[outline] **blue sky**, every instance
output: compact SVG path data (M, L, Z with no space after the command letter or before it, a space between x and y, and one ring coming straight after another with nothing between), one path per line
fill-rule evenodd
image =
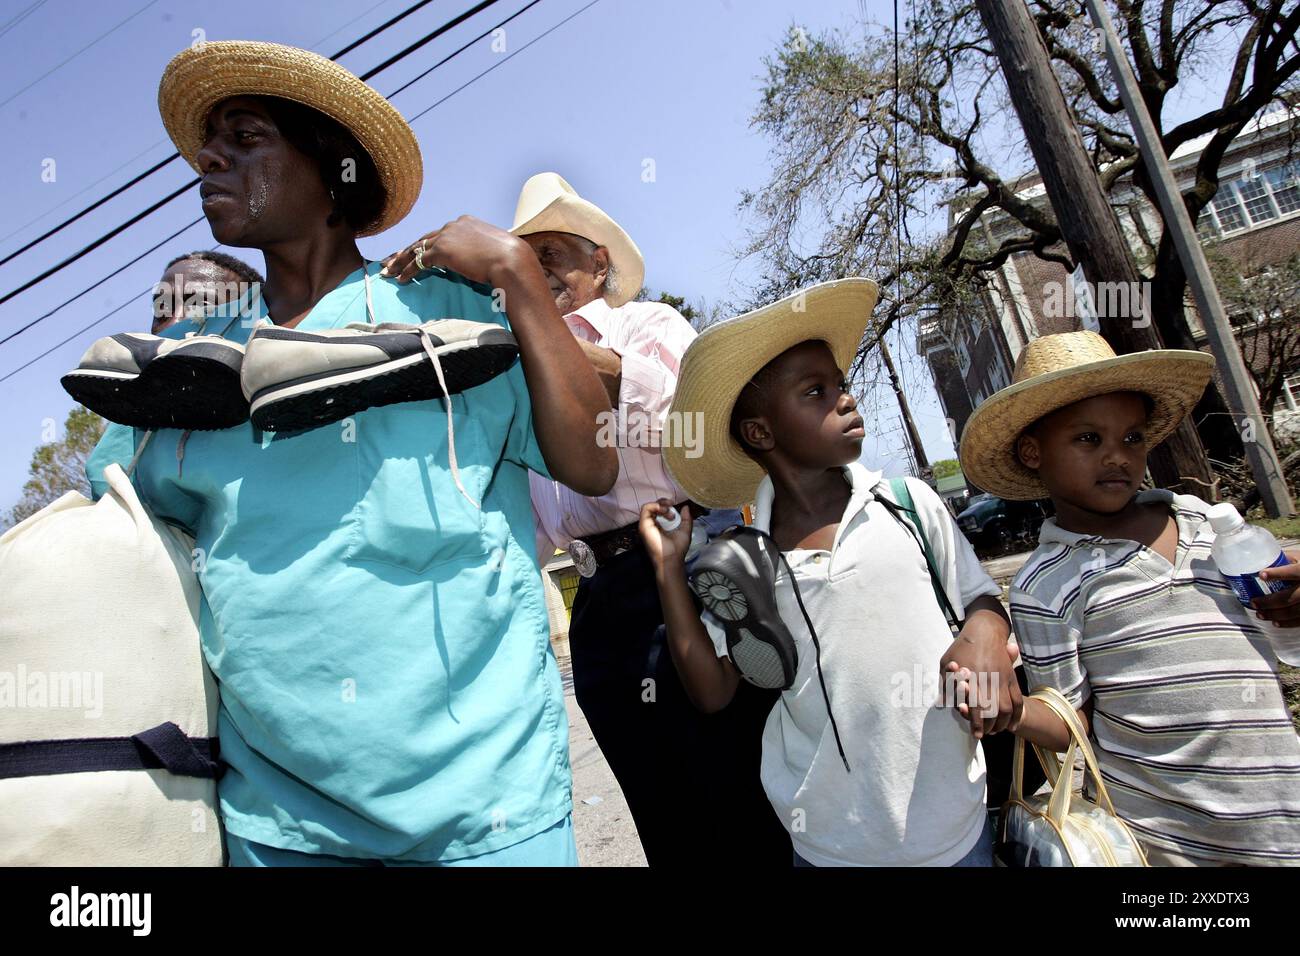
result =
M857 0L811 4L779 0L673 0L667 2L601 0L413 123L425 158L425 188L413 213L394 230L362 241L362 252L376 258L465 212L508 227L521 183L532 173L554 169L623 224L647 256L647 285L710 304L741 298L754 279L754 264L734 259L745 226L735 209L742 189L762 186L767 174L766 141L747 127L758 96L763 56L775 50L796 21L810 31L852 26L860 9ZM8 145L0 154L0 258L173 151L156 110L156 87L166 62L201 31L206 39L260 39L305 46L327 56L410 5L410 0L200 3L183 0L48 0L0 36L0 122ZM89 286L93 291L0 348L2 377L150 287L173 255L214 244L205 222L193 227L106 283L101 278L200 215L197 186L142 222L0 308L0 338ZM0 383L0 510L17 500L34 448L51 420L61 425L72 404L57 382L94 339L118 331L148 329L150 302L145 296ZM0 268L0 293L9 291L185 182L193 173L178 161L57 236ZM396 97L393 103L409 118L504 58L484 40ZM438 0L340 61L361 73L472 5L469 0ZM526 3L505 0L371 80L385 94ZM928 374L905 338L902 373L930 457L949 457L953 451ZM897 474L903 469L897 406L887 397L866 404L869 434L863 460ZM584 6L589 0L544 0L505 28L507 55ZM31 6L31 0L9 0L0 16L3 25ZM891 7L873 0L866 12L889 23ZM227 249L260 267L257 252ZM647 159L654 161L654 182L642 178ZM42 180L53 159L54 182Z

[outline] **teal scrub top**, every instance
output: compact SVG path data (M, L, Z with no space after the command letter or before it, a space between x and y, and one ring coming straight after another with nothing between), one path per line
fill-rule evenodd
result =
M535 552L527 470L548 474L532 426L530 399L519 362L491 381L451 397L460 481L483 509L477 511L456 488L449 469L446 413L441 399L368 409L338 423L291 435L256 432L251 424L210 432L157 431L141 456L134 479L142 497L157 516L194 534L203 599L200 625L205 656L220 685L219 745L228 769L218 788L227 830L250 841L301 852L425 861L460 859L510 846L552 827L572 811L567 719ZM485 288L453 274L430 274L407 286L377 278L379 263L370 263L376 321L416 323L449 316L508 325ZM296 328L317 331L367 321L363 274L359 268L319 302ZM95 481L107 460L128 461L134 445L129 429L112 427L86 469ZM252 322L236 321L223 334L233 341L246 341Z

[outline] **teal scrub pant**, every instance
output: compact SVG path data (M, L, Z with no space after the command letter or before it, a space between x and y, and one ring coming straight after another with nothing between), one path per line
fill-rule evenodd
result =
M252 842L227 832L227 847L230 867L373 867L377 866L522 867L576 867L578 862L571 815L544 831L513 845L476 856L445 861L419 862L348 858L287 850Z

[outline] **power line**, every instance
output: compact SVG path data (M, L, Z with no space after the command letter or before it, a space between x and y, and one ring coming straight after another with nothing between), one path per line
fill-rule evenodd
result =
M156 142L72 195L46 210L27 222L1 237L0 242L4 242L28 228L51 214L127 167L159 146L169 142L167 137ZM106 201L113 196L108 196L102 201ZM174 153L168 160L176 158Z
M44 4L45 0L37 0L37 1L8 21L0 30L0 39Z
M507 55L491 67L481 72L462 85L413 116L409 122L414 122L467 87L595 5L600 0L591 1L522 46ZM49 317L64 307L115 276L203 220L199 217L92 286L33 321L23 328L1 340L2 344L39 322ZM150 291L151 286L63 340L12 371L0 377L2 383L118 312ZM503 23L524 12L521 10Z
M409 122L414 122L439 105L474 82L491 72L521 52L548 35L600 1L591 0L587 4L527 43L512 52L456 89L413 116Z
M330 56L330 60L336 60L367 42L425 6L433 0L421 0L413 5Z
M149 169L116 188L92 204L0 260L0 267L61 231L178 158L178 152L173 152ZM330 60L336 60L428 4L433 0L421 0L331 56ZM465 14L450 23L440 27L422 41L406 49L408 53L463 21ZM95 241L70 257L68 261L77 258L111 238L114 233ZM0 304L49 276L49 272L0 299ZM489 6L498 0L487 0L473 10L471 14ZM363 80L395 61L391 60L363 76ZM199 181L196 177L188 183L184 189Z
M67 305L75 301L134 264L191 228L203 221L203 217L199 217L162 240L116 270L99 283L92 285L54 309L30 323L22 329L12 334L2 341L6 341ZM65 340L11 372L0 378L0 383L66 343L69 339ZM124 304L96 320L76 334L79 334L101 322L122 308ZM132 302L151 291L151 287L127 301Z
M144 6L89 43L84 46L55 66L34 79L0 103L1 108L79 56L155 4L158 0L150 0Z
M312 44L309 49L315 52L315 48L353 24L366 17L375 10L384 5L389 0L379 0L377 2L359 14L341 24L324 37Z
M100 199L93 204L31 242L0 260L1 266L54 234L133 186L163 166L180 157L178 153L173 152L158 164ZM165 137L158 141L66 199L1 237L0 242L6 241L124 169L157 147L169 143L169 139ZM345 22L325 36L311 45L312 49L357 21L364 18L388 0L380 0L362 13ZM334 54L330 59L337 59L375 35L375 30L364 37ZM379 29L387 28L424 3L420 3L391 19Z
M0 297L0 306L53 275L82 256L92 251L151 214L198 183L199 179L195 178L186 182L165 197L93 241L84 247L22 285ZM0 340L1 345L19 332L14 333Z
M178 158L178 154L174 153L95 202L67 220L0 260L0 267L23 253L109 201L117 195L133 186ZM186 183L185 189L193 183Z
M541 0L533 0L505 20L474 38L395 90L388 96L390 100L420 80L493 32L502 27L536 5Z
M493 5L500 0L483 0L479 4L428 34L406 48L365 73L358 77L363 81L368 80L383 70L402 59L471 17Z

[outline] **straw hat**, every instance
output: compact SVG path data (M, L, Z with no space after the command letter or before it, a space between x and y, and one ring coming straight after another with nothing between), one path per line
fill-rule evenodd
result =
M242 95L276 96L311 107L339 122L355 136L374 162L388 197L378 220L357 233L362 236L380 232L399 222L411 210L420 192L423 176L421 155L414 133L398 111L381 95L343 67L312 52L278 44L249 41L213 41L183 50L166 67L158 90L159 109L165 126L180 155L199 172L196 157L203 144L205 123L212 107L226 98Z
M878 297L878 285L866 278L848 278L815 285L771 304L710 327L693 340L683 357L670 416L700 416L702 454L693 458L678 444L665 445L661 453L671 475L692 500L708 507L736 507L752 500L765 471L743 452L730 433L731 412L742 389L762 367L793 346L809 340L824 340L829 346L839 367L845 371L851 365Z
M1044 416L1075 402L1107 393L1129 391L1147 394L1155 404L1146 429L1148 444L1154 446L1170 434L1199 399L1213 374L1214 359L1199 351L1149 350L1117 356L1103 337L1089 330L1043 336L1028 343L1015 365L1013 384L995 393L974 411L961 435L960 458L963 472L975 485L1004 499L1031 500L1046 497L1049 493L1035 472L1022 465L1015 454L1015 444L1025 429Z
M577 235L608 249L611 263L618 279L618 293L604 296L611 307L618 307L633 299L641 288L644 280L644 261L640 250L624 230L599 207L579 196L570 184L555 172L545 172L534 175L527 180L520 192L511 233L520 237L541 232L559 232Z

